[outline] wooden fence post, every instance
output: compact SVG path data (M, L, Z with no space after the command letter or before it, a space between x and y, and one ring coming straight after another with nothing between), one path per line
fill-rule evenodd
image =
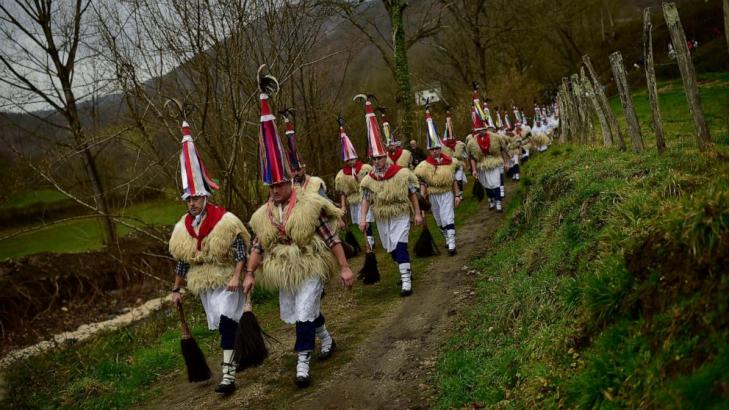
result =
M628 130L633 147L634 152L643 152L643 147L642 136L636 113L633 104L622 58L621 52L613 52L609 58L613 73L618 90L622 106L628 126Z
M685 34L683 30L678 12L674 3L663 3L663 14L668 27L683 81L684 89L689 106L690 112L693 118L694 126L697 136L698 145L700 150L704 151L708 149L711 142L711 137L708 129L706 125L697 85L695 70L687 44Z
M583 61L592 80L596 95L605 115L610 131L611 139L611 143L617 143L620 150L625 150L625 144L623 138L613 111L612 110L605 94L602 86L592 65L588 55L583 55Z
M656 145L659 153L664 152L666 147L659 104L653 56L652 35L652 26L650 8L644 8L644 15L643 38L643 50L646 79L649 100L652 111L652 117L656 140Z
M572 123L574 120L571 114L570 104L569 99L569 93L566 78L562 78L561 93L564 111L564 132L561 136L563 142L571 141L572 137L571 133L573 128Z
M598 100L591 82L587 76L584 67L581 67L581 79L582 87L586 90L587 98L589 99L596 114L599 122L604 145L609 147L611 144L611 140L609 127L603 111Z

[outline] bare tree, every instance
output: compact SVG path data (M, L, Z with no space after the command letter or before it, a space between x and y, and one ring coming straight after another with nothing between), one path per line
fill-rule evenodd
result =
M80 62L93 56L81 54L82 43L86 34L85 27L90 1L75 0L70 8L69 3L49 0L26 1L15 0L0 3L0 35L3 39L3 46L0 50L0 81L11 93L1 93L6 105L21 111L30 111L34 107L49 107L63 117L63 124L31 113L35 117L61 128L71 137L71 147L81 159L87 182L92 191L95 205L94 209L100 215L107 244L116 241L116 230L109 212L109 206L91 142L82 123L79 108L79 93L84 96L83 88L78 86L77 81L81 75L77 69Z

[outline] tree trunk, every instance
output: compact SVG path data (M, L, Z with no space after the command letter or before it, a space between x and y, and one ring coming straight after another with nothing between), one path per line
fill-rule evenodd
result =
M588 55L583 55L583 61L592 80L596 95L603 109L610 131L611 143L607 145L617 142L619 149L624 151L625 147L625 144L616 119L605 94L602 86L592 65Z
M724 25L724 29L727 45L728 53L729 51L729 0L723 0L723 5Z
M666 147L665 143L664 134L659 106L653 57L652 36L652 25L650 12L650 8L644 8L644 15L643 46L646 79L649 99L652 111L652 117L656 139L657 148L659 153L664 152Z
M643 152L643 147L642 136L638 120L635 111L624 67L622 56L620 52L614 52L609 58L624 112L634 152Z
M403 13L407 3L400 0L392 0L387 8L389 13L392 30L393 40L395 75L403 110L403 118L402 122L403 134L406 139L412 138L413 134L413 99L410 78L405 34Z
M697 84L695 70L687 44L685 34L683 30L678 12L674 3L663 3L663 11L665 20L669 29L676 56L683 81L686 97L688 101L690 112L692 116L697 137L698 146L701 151L706 151L711 143L711 137L708 129L706 125Z

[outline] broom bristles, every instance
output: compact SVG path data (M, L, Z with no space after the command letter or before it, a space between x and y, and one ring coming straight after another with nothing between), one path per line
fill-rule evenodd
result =
M479 202L483 200L485 195L483 186L481 184L477 179L474 183L472 193L473 195Z
M239 321L235 339L234 349L236 353L237 361L237 372L251 367L259 366L269 355L264 338L264 333L261 328L255 315L249 311L245 311Z
M361 251L362 249L360 245L351 231L348 230L345 235L345 240L344 242L348 244L352 247L354 253L353 256L357 256Z
M360 272L360 275L363 279L363 283L368 285L376 283L380 281L380 273L377 265L377 261L374 252L369 252L365 255L365 259L363 267Z
M429 230L426 225L423 229L420 236L416 242L414 250L417 257L428 257L440 254Z
M212 373L201 350L193 337L192 338L181 339L181 349L188 375L188 382L198 382L207 380L211 378Z

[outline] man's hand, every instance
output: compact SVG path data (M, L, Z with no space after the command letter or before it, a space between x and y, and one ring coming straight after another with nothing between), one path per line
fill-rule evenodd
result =
M351 289L353 285L354 281L354 275L349 266L345 266L340 269L340 274L341 284L347 289Z
M478 174L477 170L474 169L472 172L472 176L477 179L478 178Z
M456 196L455 199L455 208L458 208L461 203L461 201L462 201L460 196Z
M255 285L255 280L254 276L250 273L247 273L244 278L243 283L243 289L244 293L249 294L251 293Z
M366 232L367 224L367 222L363 220L359 222L359 228L362 233Z
M240 280L239 275L234 274L228 283L227 290L233 292L240 290Z
M178 292L171 292L170 297L170 301L176 306L180 304L181 304L181 294Z
M419 213L415 215L415 223L417 226L421 226L423 223L423 218L421 214Z

